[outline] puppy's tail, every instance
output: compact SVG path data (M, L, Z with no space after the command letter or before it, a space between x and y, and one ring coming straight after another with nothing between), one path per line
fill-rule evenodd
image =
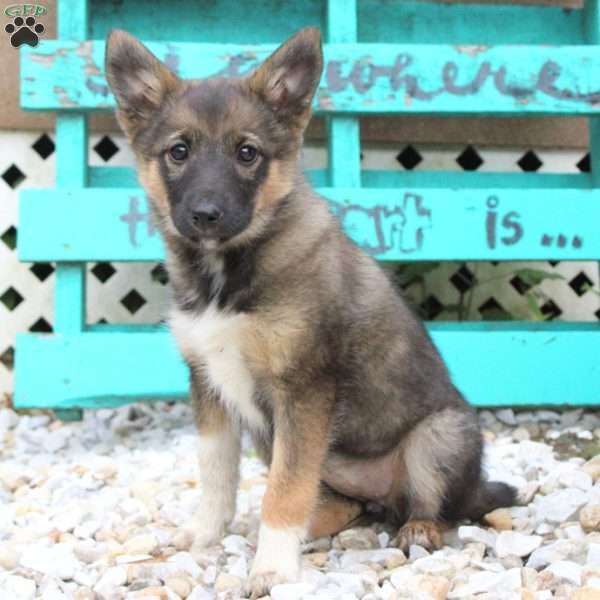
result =
M474 521L478 521L486 514L498 508L505 507L509 507L515 505L517 500L517 491L514 487L502 482L481 480L477 492L473 495L472 499L465 511L464 517L468 518Z

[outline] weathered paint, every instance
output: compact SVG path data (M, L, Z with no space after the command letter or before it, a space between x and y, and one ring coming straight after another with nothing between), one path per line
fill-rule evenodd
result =
M349 236L378 260L522 260L526 259L587 260L600 258L600 237L597 232L600 219L600 190L547 189L543 190L487 189L462 190L426 188L319 188L320 192L327 198ZM91 189L84 190L27 190L22 192L18 254L23 261L48 260L65 261L88 260L161 260L164 256L163 245L152 221L146 199L140 189Z
M451 45L419 44L327 44L324 49L326 61L323 77L313 105L317 113L431 113L454 114L596 114L600 112L600 55L593 46L494 46L477 48ZM24 109L45 110L110 109L115 105L103 75L104 41L76 42L47 40L34 48L22 47L21 103ZM237 76L248 74L275 46L245 46L226 44L154 43L147 45L182 77Z
M535 323L493 323L430 324L429 329L446 362L457 385L470 401L479 406L531 405L542 403L548 405L592 405L600 403L600 387L589 384L600 379L600 363L597 359L597 349L600 344L600 328L591 324ZM175 347L174 340L164 328L135 330L131 327L128 333L110 330L68 335L19 335L17 341L16 363L17 383L14 402L16 407L83 407L90 408L121 404L143 398L186 398L188 391L188 373ZM577 348L577 360L572 359Z

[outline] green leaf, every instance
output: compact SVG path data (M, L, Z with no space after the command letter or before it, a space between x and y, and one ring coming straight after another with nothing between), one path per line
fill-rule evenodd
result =
M581 289L582 295L588 291L598 296L600 296L600 292L594 288L595 287L591 284L584 284Z
M492 321L506 321L515 320L515 316L509 312L502 308L491 308L480 312L481 313L483 320Z
M515 276L519 277L523 282L531 287L535 286L548 279L551 280L564 280L563 276L557 273L540 270L536 269L524 268L523 269L519 269L514 272Z
M534 295L530 293L526 294L526 298L530 314L535 320L545 320L546 316L542 313L537 303L536 299Z
M423 279L424 275L432 271L440 265L440 261L419 261L417 262L403 263L398 266L395 271L395 278L399 285L403 286L407 286Z
M444 311L451 312L458 312L461 310L462 306L461 304L449 304L444 306Z

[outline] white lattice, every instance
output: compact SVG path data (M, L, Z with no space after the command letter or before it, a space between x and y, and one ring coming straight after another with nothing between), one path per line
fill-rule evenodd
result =
M17 217L18 191L30 187L52 187L54 183L54 155L50 138L41 132L0 132L0 280L0 393L12 391L11 351L17 331L43 331L51 328L53 321L54 278L51 265L20 264L12 246L12 227L18 228ZM514 270L529 266L560 274L564 279L543 282L541 289L554 304L548 311L561 310L557 318L573 320L598 320L600 316L598 296L585 288L586 283L598 287L598 263L561 262L553 265L546 262L525 264L445 263L425 275L425 286L413 285L407 291L433 318L444 319L455 318L456 314L443 309L458 303L461 295L456 285L473 274L481 281L490 281L476 287L470 302L469 318L481 318L479 308L491 299L504 309L518 316L528 316L526 297L518 291L520 284L514 282ZM164 318L168 301L167 287L156 264L115 263L89 264L87 279L87 319L89 323L157 322ZM479 162L478 171L522 171L523 167L541 172L578 172L582 167L583 152L541 150L521 160L530 149L471 149L464 154L465 146L428 147L420 145L404 154L404 162L417 170L462 170L456 158ZM95 165L132 166L133 157L122 136L93 135L90 141L90 165ZM363 168L375 170L404 169L397 157L406 149L388 145L369 145L363 149ZM306 168L325 168L327 159L323 145L306 146L303 157ZM462 267L467 269L460 279L455 275ZM20 300L12 311L6 308Z

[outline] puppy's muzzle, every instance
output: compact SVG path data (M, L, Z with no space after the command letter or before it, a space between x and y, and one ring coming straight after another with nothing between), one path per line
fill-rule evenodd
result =
M193 227L203 232L205 231L209 231L217 226L223 217L223 212L213 204L204 204L198 207L191 212L191 222Z

